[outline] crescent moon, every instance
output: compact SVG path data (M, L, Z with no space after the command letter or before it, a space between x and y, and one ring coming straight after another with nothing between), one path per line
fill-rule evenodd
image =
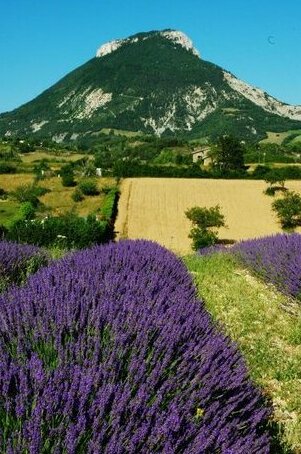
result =
M273 35L269 35L271 36L268 36L268 40L269 44L274 45L275 45L275 39Z

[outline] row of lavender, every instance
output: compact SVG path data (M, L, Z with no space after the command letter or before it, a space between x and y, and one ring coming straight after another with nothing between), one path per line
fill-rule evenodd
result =
M29 274L37 271L39 267L47 264L49 260L47 253L35 246L4 241L0 241L0 290L2 290L9 285L13 283L19 284L23 282Z
M41 270L30 278L25 287L14 287L0 297L0 444L6 453L113 453L210 453L235 454L246 452L263 454L270 452L266 423L270 411L266 406L260 393L249 380L244 362L231 341L218 332L201 301L197 300L192 282L183 264L172 253L153 243L142 241L125 241L115 244L100 246L72 254Z
M207 255L216 252L228 252L237 256L242 262L245 265L253 270L265 280L275 285L278 289L284 293L300 299L301 293L301 235L297 233L291 234L278 234L271 236L250 240L242 241L229 248L221 245L218 245L200 250L200 255Z

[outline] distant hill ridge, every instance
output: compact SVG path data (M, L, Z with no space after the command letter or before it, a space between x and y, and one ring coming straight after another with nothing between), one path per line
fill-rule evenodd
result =
M247 139L256 139L263 138L268 130L278 132L301 127L301 106L294 106L283 103L264 92L238 79L229 72L214 64L201 59L191 40L183 32L174 30L165 30L139 33L124 39L118 39L102 45L98 50L95 57L69 74L33 100L11 112L0 115L0 136L16 136L33 135L51 138L57 142L75 140L84 136L98 133L103 128L119 129L159 135L180 135L195 137L212 137L227 133L231 133Z

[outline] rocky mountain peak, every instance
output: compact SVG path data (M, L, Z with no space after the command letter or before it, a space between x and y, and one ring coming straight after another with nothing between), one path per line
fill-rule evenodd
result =
M118 39L110 41L104 44L98 49L96 53L96 57L103 57L115 51L119 48L126 44L134 43L140 41L144 41L158 35L176 44L181 46L188 51L192 52L196 56L200 57L198 50L194 47L192 41L186 34L181 31L168 29L169 30L157 31L151 32L134 35L124 39Z

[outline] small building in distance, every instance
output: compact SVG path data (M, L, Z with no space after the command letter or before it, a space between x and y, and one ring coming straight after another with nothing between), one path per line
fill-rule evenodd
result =
M192 151L193 163L199 163L205 166L207 166L211 164L212 163L212 159L210 155L211 148L207 145L202 145L204 146L199 146Z

